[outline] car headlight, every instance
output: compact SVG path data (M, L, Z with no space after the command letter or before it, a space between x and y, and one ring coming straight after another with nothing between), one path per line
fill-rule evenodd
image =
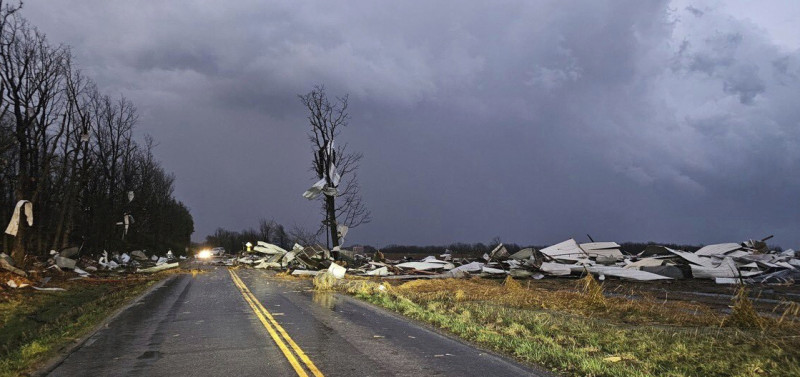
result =
M211 258L212 254L211 251L207 250L201 250L201 251L197 253L196 257L200 259L207 259Z

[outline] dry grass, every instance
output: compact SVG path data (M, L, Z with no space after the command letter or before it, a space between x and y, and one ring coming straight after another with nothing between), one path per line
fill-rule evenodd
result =
M777 305L773 311L773 313L778 312L782 313L778 321L779 324L783 324L787 322L793 325L800 317L800 303L789 301L784 300L779 304Z
M322 271L313 278L313 283L315 291L333 291L336 285L337 280L332 274L327 271Z
M541 365L561 374L603 376L685 375L722 376L800 375L800 340L796 335L800 327L794 320L800 310L797 305L785 304L781 320L761 318L748 303L747 293L740 291L733 305L733 315L727 316L701 304L659 300L639 294L639 298L609 297L603 292L605 287L590 276L578 281L578 289L551 290L538 288L533 280L519 281L509 278L502 282L480 279L414 280L392 288L373 281L341 280L333 283L331 289L349 293L416 319L431 323L466 339L510 355L522 361Z
M284 271L279 271L277 272L273 275L271 275L271 278L288 281L309 280L309 276L300 276L292 275L290 270L282 270Z
M327 292L336 291L356 295L370 295L387 292L391 287L390 283L378 282L368 279L354 277L350 277L343 279L337 279L327 271L323 271L315 276L313 280L314 290L320 292Z
M590 307L598 308L598 309L607 307L607 302L604 293L603 286L597 282L593 275L587 273L585 277L581 279L581 292L584 299Z
M505 280L503 282L503 286L507 291L512 293L519 292L523 292L523 288L521 284L511 276L507 276Z
M738 288L734 298L731 314L724 318L722 322L722 326L744 328L754 328L763 329L769 324L770 320L759 315L755 309L752 301L749 296L747 289L743 285Z
M632 324L645 324L649 323L676 324L718 325L722 320L723 316L702 305L685 302L664 302L650 297L634 300L623 297L604 297L602 285L593 278L588 276L579 281L579 290L555 290L537 288L534 280L527 280L524 285L509 277L501 284L485 279L451 279L413 280L397 287L397 292L422 301L440 300L451 301L458 296L458 301L489 302L511 308L550 310L585 316L615 318L621 322Z

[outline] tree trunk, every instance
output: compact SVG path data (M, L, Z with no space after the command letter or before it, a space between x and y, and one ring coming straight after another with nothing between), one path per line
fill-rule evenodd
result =
M4 203L2 211L0 210L0 224L4 224L1 221L5 221L5 219L10 219L10 215L8 215L8 211L6 209L6 197L7 196L3 195L3 199L0 203ZM3 232L0 236L2 238L2 251L6 253L9 249L8 235ZM0 228L0 231L4 230L4 228Z
M76 158L71 169L71 174L69 177L69 182L62 198L62 205L57 215L56 225L54 237L52 244L52 249L60 251L61 245L68 243L64 230L69 217L72 215L72 210L75 204L76 189L77 163L77 158ZM66 172L64 174L66 178Z
M29 120L23 118L23 110L19 99L15 97L14 112L16 124L15 134L18 147L18 172L15 193L16 200L14 204L21 200L30 200L28 187L30 178L28 174L28 146L27 131ZM20 222L17 234L14 240L11 253L12 257L19 266L22 266L26 252L24 238L25 240L27 222L23 221L24 211L20 216Z
M336 215L335 206L335 196L325 196L328 222L332 243L332 248L336 248L339 244L337 229ZM334 259L339 260L339 253L333 251Z
M21 210L19 227L13 243L12 249L11 256L14 260L17 266L24 266L24 262L26 253L25 246L25 238L27 234L27 218L24 213L25 212Z
M62 234L63 232L60 246L55 250L59 250L64 248L69 247L70 238L73 227L73 220L75 204L74 206L74 202L69 208Z
M17 264L19 266L23 266L26 254L26 239L28 231L27 217L24 210L20 209L19 225L18 230L13 243L11 254L11 256ZM27 167L27 160L21 154L20 159L20 171L23 171L18 177L19 177L17 184L15 205L19 200L31 200L27 188L29 178L28 174L24 174L23 167ZM24 149L21 145L19 149Z

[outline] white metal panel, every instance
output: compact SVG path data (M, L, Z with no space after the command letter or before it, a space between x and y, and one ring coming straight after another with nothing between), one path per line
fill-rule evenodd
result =
M586 269L591 273L600 275L613 276L625 279L628 279L640 281L663 280L672 280L672 278L665 276L643 271L632 269L627 269L619 267L605 266L590 266Z
M695 252L696 255L706 256L719 255L723 255L728 253L742 248L740 244L734 243L724 243L722 244L716 244L708 245L700 249Z
M567 260L571 260L575 261L580 258L586 257L586 253L579 246L573 238L540 250L541 253L553 259Z

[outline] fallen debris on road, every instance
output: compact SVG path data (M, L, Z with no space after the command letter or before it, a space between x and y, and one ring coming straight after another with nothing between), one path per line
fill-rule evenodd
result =
M179 263L175 262L176 263L163 264L148 268L140 269L137 270L137 272L144 273L152 273L169 269L173 268L177 268L179 267Z

